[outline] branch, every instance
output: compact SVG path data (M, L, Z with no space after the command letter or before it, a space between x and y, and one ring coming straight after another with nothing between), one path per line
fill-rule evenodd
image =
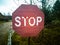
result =
M33 3L36 4L34 1L34 0L33 1Z
M38 0L36 1L40 2L42 1Z
M24 2L28 4L29 3L25 0Z
M18 5L15 0L13 0L16 5Z

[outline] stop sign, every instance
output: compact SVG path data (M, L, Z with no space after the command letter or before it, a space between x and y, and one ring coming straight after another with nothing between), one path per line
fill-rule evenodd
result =
M20 36L25 37L30 37L37 36L41 31L44 27L44 15L42 11L35 5L22 5L14 11L12 15L12 22L13 28L17 34L18 33Z

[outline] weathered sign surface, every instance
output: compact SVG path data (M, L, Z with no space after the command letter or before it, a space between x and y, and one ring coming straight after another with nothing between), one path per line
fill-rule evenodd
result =
M12 22L13 28L16 32L17 33L21 36L24 37L32 37L36 36L41 32L44 27L44 15L42 11L35 5L21 5L20 7L13 12L12 17Z

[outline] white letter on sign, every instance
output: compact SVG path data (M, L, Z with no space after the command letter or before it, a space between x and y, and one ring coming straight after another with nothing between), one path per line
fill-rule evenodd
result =
M35 18L34 17L30 17L29 20L29 24L30 26L34 26L35 24ZM31 24L31 20L33 19L33 24Z
M15 21L18 23L14 23L16 24L14 25L18 27L21 26L20 18L21 19L18 15L16 18L15 16Z
M26 26L26 19L29 17L23 18L25 17L21 17L24 19L24 26Z
M38 23L42 21L42 18L41 17L37 17L37 24L36 24L38 27Z

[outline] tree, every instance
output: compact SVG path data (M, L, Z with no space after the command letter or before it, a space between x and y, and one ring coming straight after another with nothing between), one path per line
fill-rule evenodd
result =
M54 9L52 13L53 13L53 19L56 20L54 19L59 20L60 20L60 1L58 0L57 0L53 7L53 9Z

